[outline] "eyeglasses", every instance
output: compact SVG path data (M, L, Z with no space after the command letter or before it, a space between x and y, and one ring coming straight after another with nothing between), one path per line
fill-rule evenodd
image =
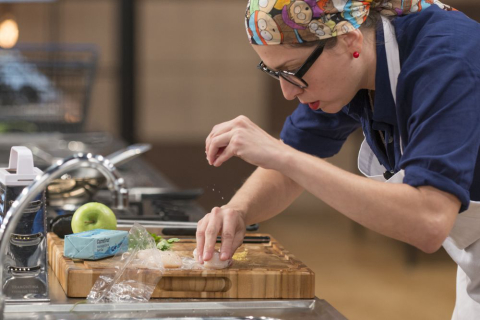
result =
M279 81L281 77L290 83L302 89L308 88L308 83L304 80L302 78L322 53L324 49L324 44L320 43L310 55L303 64L298 70L294 72L286 71L274 71L269 69L262 61L258 64L257 68L261 70Z

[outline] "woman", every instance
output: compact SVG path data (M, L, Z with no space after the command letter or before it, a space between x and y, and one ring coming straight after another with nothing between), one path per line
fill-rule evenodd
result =
M480 58L479 24L436 0L371 1L343 0L313 1L251 0L246 15L247 31L254 49L261 59L260 69L279 80L285 99L299 99L300 105L285 122L280 141L270 136L244 116L215 126L206 140L206 155L210 165L219 166L234 155L258 167L229 203L219 208L215 208L198 223L197 234L199 262L208 261L212 255L217 234L222 234L221 259L228 259L242 242L246 225L269 219L284 210L303 190L307 190L344 215L372 230L415 246L429 254L443 246L458 265L455 319L480 319L480 217L480 175L480 159L478 155L480 144ZM321 159L337 153L348 135L361 125L365 136L359 156L359 168L369 179L346 172Z

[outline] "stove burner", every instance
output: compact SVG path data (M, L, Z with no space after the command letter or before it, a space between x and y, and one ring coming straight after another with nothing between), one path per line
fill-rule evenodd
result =
M156 200L152 201L153 214L158 215L160 221L189 221L189 217L186 213L191 205L189 205L189 202L181 201L167 201Z

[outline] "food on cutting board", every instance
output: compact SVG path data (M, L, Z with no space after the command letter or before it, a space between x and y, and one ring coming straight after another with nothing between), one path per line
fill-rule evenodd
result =
M183 264L181 257L177 253L170 251L162 251L155 249L145 249L138 251L136 257L137 261L133 264L137 267L143 267L148 268L157 269L162 267L170 269L175 268L181 268Z
M165 268L181 268L183 264L181 257L176 253L172 251L160 251L163 263Z
M164 251L171 250L173 246L174 243L180 241L180 239L176 238L165 239L158 235L154 233L149 232L150 235L154 238L157 249Z
M239 261L246 261L248 260L247 255L248 257L248 249L246 248L245 247L244 251L240 252L235 252L233 256L232 255L232 260Z
M176 253L171 250L175 242L181 241L177 238L165 239L158 235L153 233L148 233L154 238L156 245L157 249L160 250L160 255L163 262L165 268L181 268L183 264L181 257Z
M213 256L209 261L204 261L204 265L203 263L204 268L209 269L223 269L228 267L232 264L232 260L230 259L224 261L220 260L220 252L216 251L214 251ZM196 262L197 260L197 249L193 250L193 255Z
M137 254L136 259L142 260L147 259L146 263L149 264L154 265L154 263L150 263L152 259L157 259L163 262L163 266L166 268L181 268L183 264L181 257L176 253L171 250L175 242L181 241L177 238L165 239L161 236L154 233L148 232L155 242L155 247L157 248L152 248L151 238L150 240L143 236L131 236L129 248L132 249L138 248L140 250Z
M164 267L164 263L162 258L159 253L161 253L156 249L145 249L138 251L138 252L135 258L141 261L141 265L138 266L140 266L153 269L158 269Z
M95 202L91 202L83 205L76 210L72 218L71 226L74 233L77 233L97 229L116 230L117 226L117 222L116 217L112 210L104 204Z
M70 258L75 259L96 260L112 256L118 253L122 253L128 250L128 231L97 229L92 230L68 235L65 236L64 245L64 256Z

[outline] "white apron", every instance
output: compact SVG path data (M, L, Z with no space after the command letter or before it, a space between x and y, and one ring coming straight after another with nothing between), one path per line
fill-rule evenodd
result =
M455 224L448 237L442 245L458 266L457 272L456 299L455 309L453 313L452 320L476 320L480 319L480 209L480 202L471 201L469 205L469 209L458 215ZM361 146L358 159L359 170L366 176L372 179L389 183L403 183L404 173L404 169L393 175L390 179L386 180L383 175L386 170L379 162L366 141L364 140ZM400 72L399 52L394 29L390 21L382 16L385 38L385 44L387 56L387 61L392 92L395 103L396 101L396 89L398 76ZM400 145L401 152L403 155L403 148L401 138Z

